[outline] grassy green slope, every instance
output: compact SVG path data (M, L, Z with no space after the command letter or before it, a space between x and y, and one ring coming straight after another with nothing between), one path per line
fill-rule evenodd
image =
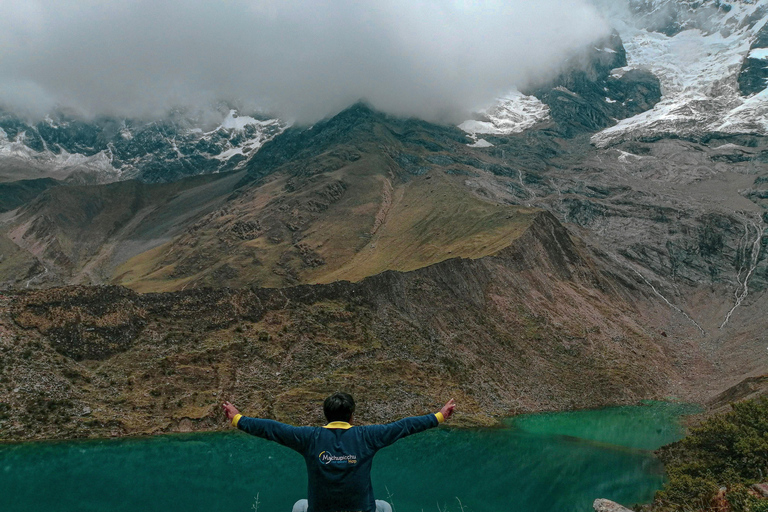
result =
M520 235L531 221L531 209L497 204L474 196L463 182L478 169L461 162L475 162L475 153L465 145L464 135L449 127L440 127L419 121L393 119L359 105L309 129L294 129L268 143L249 164L249 171L237 191L220 209L201 219L187 232L166 244L131 258L118 268L112 281L143 292L181 290L189 287L250 285L276 287L306 283L325 283L337 280L357 280L387 270L412 270L454 257L478 258L498 251Z
M112 183L107 185L65 186L48 189L27 205L21 208L15 216L7 221L7 235L20 248L26 250L30 257L61 277L62 281L99 283L108 277L115 262L165 242L180 232L191 219L205 211L209 204L227 196L240 176L199 176L169 184L151 185L132 181ZM18 270L0 262L0 277L10 278ZM199 190L206 191L194 200L184 200ZM211 193L210 189L221 183L226 185Z

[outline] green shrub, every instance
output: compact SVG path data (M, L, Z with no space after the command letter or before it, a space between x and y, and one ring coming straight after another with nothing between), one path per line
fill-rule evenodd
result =
M683 473L669 475L670 479L664 489L658 492L656 498L664 505L673 510L680 504L685 504L696 509L708 509L719 490L719 485L712 477L694 476Z
M768 499L761 499L750 494L747 487L742 484L736 484L727 491L726 498L733 512L768 512Z
M768 478L768 396L733 404L732 412L714 416L692 430L683 440L663 448L659 454L669 472L669 481L657 495L657 502L662 510L708 510L721 485L728 489L726 496L734 511L755 512L768 512L768 500L757 498L747 492L748 485Z

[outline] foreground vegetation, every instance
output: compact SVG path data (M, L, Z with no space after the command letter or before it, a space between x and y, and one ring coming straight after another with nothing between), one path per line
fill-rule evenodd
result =
M660 449L659 455L665 464L670 478L663 490L658 493L650 511L692 511L716 510L740 512L768 512L768 499L762 497L749 486L753 484L768 481L768 396L733 404L733 410L710 418L694 429L683 440Z

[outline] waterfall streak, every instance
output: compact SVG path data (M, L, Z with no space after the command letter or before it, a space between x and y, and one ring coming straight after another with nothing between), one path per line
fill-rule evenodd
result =
M751 250L749 266L743 282L740 281L741 275L741 269L737 277L738 286L735 293L736 297L735 303L728 313L720 327L721 330L728 322L735 309L739 307L747 296L749 291L748 282L755 269L756 269L760 252L760 244L762 233L760 226L755 221L750 221L751 226L756 230L755 238L751 245ZM746 260L746 250L747 244L745 242L743 252L743 260ZM750 226L745 226L748 232Z
M673 309L680 313L694 325L699 329L702 335L706 335L705 330L683 310L672 303L652 285L648 279L631 265L627 266L640 277L652 290L658 296Z
M563 216L563 222L568 222L568 215L563 198L563 195L559 187L552 178L549 179L550 183L553 188L557 191L558 197L559 206Z
M749 271L746 266L747 254L747 248L749 236L749 224L745 223L744 226L744 233L739 243L738 255L740 260L740 266L737 275L737 283L741 283L741 278L742 274L745 270ZM734 290L734 300L738 300L740 293L740 285Z
M523 179L522 171L518 168L518 176L521 187L527 192L530 197L528 198L531 199L535 199L536 195L532 190L525 186ZM528 203L528 206L530 206L530 203Z
M41 273L36 275L29 279L26 283L25 288L29 288L31 282L41 278L48 274L49 270L47 267L44 267L44 271Z

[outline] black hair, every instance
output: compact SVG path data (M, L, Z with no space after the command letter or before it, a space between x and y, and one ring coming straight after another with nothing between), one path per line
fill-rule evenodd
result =
M324 414L328 422L338 421L349 422L355 410L355 402L351 395L343 392L337 392L325 399L324 404Z

